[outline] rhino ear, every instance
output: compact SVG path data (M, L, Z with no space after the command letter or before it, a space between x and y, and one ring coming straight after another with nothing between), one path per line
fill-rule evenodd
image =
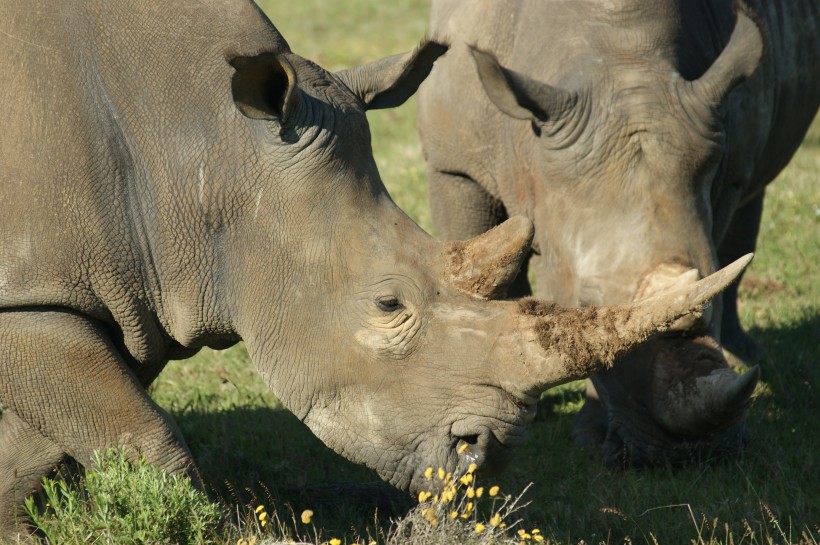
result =
M761 28L740 8L737 13L737 21L728 43L722 52L709 69L697 80L691 82L691 92L702 101L711 106L720 103L729 92L738 84L753 74L759 65L764 49L764 42Z
M510 70L503 68L492 54L470 46L470 51L476 64L479 78L490 100L505 114L516 119L544 122L553 120L572 109L579 97L576 93L551 86Z
M363 65L337 72L336 76L363 102L366 110L397 107L402 104L415 93L418 87L429 74L435 61L448 50L448 45L435 41L427 40L414 50L410 52L389 57Z
M299 99L296 71L285 57L275 53L267 52L251 57L237 57L228 61L236 70L232 78L232 90L234 102L242 114L253 119L275 120L285 125L298 107Z

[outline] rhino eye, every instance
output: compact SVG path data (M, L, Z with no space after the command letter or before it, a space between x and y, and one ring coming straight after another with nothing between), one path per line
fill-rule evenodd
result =
M397 298L393 297L384 297L377 300L376 303L377 306L381 311L390 313L395 312L404 308Z

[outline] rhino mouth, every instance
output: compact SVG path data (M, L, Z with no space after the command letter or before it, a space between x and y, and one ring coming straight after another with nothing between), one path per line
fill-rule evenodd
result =
M452 425L450 432L450 453L454 459L457 472L464 472L474 463L478 472L481 476L491 476L500 473L509 463L516 448L526 440L530 423L535 416L535 406L523 406L516 404L517 417L513 422L494 420L457 422Z
M514 447L523 442L523 436L520 440L503 442L490 430L486 430L480 433L454 439L454 447L457 458L457 473L465 473L472 464L476 465L478 472L482 475L491 476L499 473L509 464Z
M744 421L725 430L694 439L670 434L652 422L648 414L640 415L633 411L626 417L612 416L603 445L604 462L610 469L620 469L652 467L662 462L678 466L693 464L699 464L724 458L743 449L749 435ZM649 421L643 420L642 416L648 417Z

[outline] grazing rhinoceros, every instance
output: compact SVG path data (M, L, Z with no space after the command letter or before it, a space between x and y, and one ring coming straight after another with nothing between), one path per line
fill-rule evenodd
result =
M354 461L369 465L398 488L418 490L427 466L454 468L472 461L491 468L502 463L508 448L522 440L541 392L556 384L590 374L650 335L700 307L739 274L749 257L698 284L624 306L564 310L535 301L488 301L514 279L533 235L531 221L517 217L471 241L443 244L423 232L389 199L372 157L365 109L398 106L416 90L446 46L428 40L413 52L333 74L294 54L272 25L250 1L225 0L122 3L99 0L30 3L20 0L6 6L0 27L0 111L0 404L0 531L11 530L19 504L65 455L88 465L94 450L124 445L165 469L197 475L190 453L175 423L144 391L169 360L188 357L204 346L225 347L244 339L251 358L276 395L329 446Z
M750 0L736 15L733 0L509 0L433 1L431 32L452 39L452 48L419 91L419 126L428 163L429 192L434 223L444 240L472 238L515 214L528 217L536 226L531 258L538 295L566 306L623 304L673 286L691 283L755 248L765 186L790 161L820 102L820 1L772 2ZM595 375L573 433L580 442L602 442L609 463L641 465L663 459L687 459L717 445L730 446L759 374L755 368L739 379L729 370L717 340L735 353L748 354L753 343L738 323L735 283L710 314L676 323L678 333L646 344L611 370ZM514 295L526 294L529 287L523 272L510 291Z

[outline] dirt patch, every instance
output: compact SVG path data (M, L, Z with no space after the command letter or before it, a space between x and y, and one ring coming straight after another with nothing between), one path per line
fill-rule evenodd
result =
M772 295L783 291L786 288L782 282L768 278L762 278L752 275L746 274L742 280L739 289L741 292L753 297L758 297Z
M544 351L562 353L565 357L569 376L580 378L588 375L599 367L599 362L610 366L615 358L646 337L638 332L631 332L623 326L630 320L632 310L627 307L596 307L570 308L562 307L554 303L525 298L519 301L519 309L522 314L538 318L533 327L540 345Z
M705 376L717 369L729 367L717 342L710 337L703 336L694 338L660 338L653 341L657 346L657 358L655 364L663 366L665 374L673 383L690 381L695 378Z

